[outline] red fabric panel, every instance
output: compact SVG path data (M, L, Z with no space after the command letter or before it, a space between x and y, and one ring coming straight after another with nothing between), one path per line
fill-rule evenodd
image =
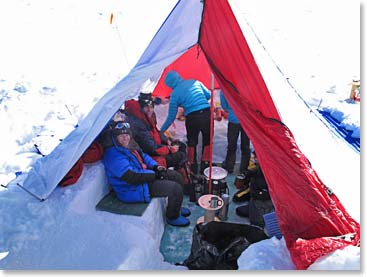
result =
M356 245L355 241L349 242L345 240L328 237L324 237L322 238L318 238L310 240L306 240L300 239L294 242L294 244L289 247L293 260L295 264L298 269L307 269L308 266L312 264L322 255L332 252L336 250L341 249L349 245Z
M152 95L161 97L166 98L170 96L172 89L165 85L164 80L166 73L173 69L179 73L182 78L187 79L195 79L200 81L209 89L211 89L211 80L212 74L210 68L204 55L198 45L194 45L171 64L165 68L154 90ZM219 88L218 84L215 80L214 84L215 88Z
M349 233L356 233L354 244L359 240L359 223L351 218L337 198L328 195L325 187L309 163L307 159L299 149L290 130L280 122L280 118L259 70L228 3L224 0L206 0L201 28L200 44L204 52L216 78L225 96L252 142L269 187L270 193L275 207L280 228L284 236L293 261L298 269L305 269L319 257L327 254L334 249L341 248L351 243L344 241L338 241L334 246L331 241L329 247L319 247L323 242L322 237L328 237L337 236ZM312 259L306 252L313 248ZM299 238L304 240L300 244Z
M199 43L206 54L209 63L214 71L216 69L212 66L220 67L220 71L224 74L227 81L237 88L241 88L241 92L237 97L243 98L266 116L280 120L279 115L270 96L267 88L249 47L227 2L223 0L217 1L205 1L205 8L201 30L201 34ZM210 63L210 59L215 59L215 64Z
M81 158L84 163L93 163L98 161L102 159L103 157L104 151L102 146L97 142L93 142L82 155Z
M75 184L78 180L82 174L83 170L83 160L80 158L73 166L69 171L59 183L58 185L63 186L63 187L66 186Z

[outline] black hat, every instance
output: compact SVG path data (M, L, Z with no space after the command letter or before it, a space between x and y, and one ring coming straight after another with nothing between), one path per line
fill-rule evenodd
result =
M116 124L113 128L113 135L116 136L120 135L121 134L129 134L131 137L131 133L130 124L128 122L124 122L121 121L117 122L116 123Z
M138 96L138 101L140 105L141 108L148 106L154 107L154 101L151 93L140 93L139 98Z

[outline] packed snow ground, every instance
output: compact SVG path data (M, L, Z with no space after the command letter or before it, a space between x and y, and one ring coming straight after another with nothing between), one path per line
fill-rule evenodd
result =
M0 184L5 186L15 178L18 172L27 172L34 162L41 157L33 147L36 142L46 154L79 123L100 97L125 75L134 64L174 5L176 1L79 1L41 1L8 0L0 2L0 29L4 43L0 44L0 113L3 132L0 145ZM174 269L183 269L164 262L159 246L164 227L163 216L164 202L155 199L141 218L121 216L95 211L94 206L107 190L103 167L100 163L85 166L82 177L74 187L58 188L45 202L40 202L16 186L0 187L0 269ZM329 109L356 137L360 137L360 104L345 101L349 95L352 79L359 76L360 49L359 28L359 3L355 1L304 1L258 1L248 4L246 16L261 41L290 81L310 106ZM253 270L294 269L283 240L273 238L250 246L239 258L240 269ZM350 247L322 258L308 268L314 270L350 270L360 269L360 248ZM219 134L223 134L226 125L224 121L215 123ZM223 137L218 135L214 149L222 149ZM350 164L346 161L348 174L361 164ZM347 206L347 210L359 211L359 201L356 207ZM218 161L222 158L219 153L214 159ZM111 25L109 21L112 12L114 16ZM177 131L182 130L177 122Z

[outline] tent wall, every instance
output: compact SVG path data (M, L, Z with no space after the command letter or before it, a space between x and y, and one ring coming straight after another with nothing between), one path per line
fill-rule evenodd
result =
M180 1L175 7L145 51L135 67L131 71L130 73L100 99L87 116L80 122L78 127L71 132L49 155L38 160L33 166L21 186L35 196L41 199L46 199L56 187L60 181L107 124L114 114L122 105L126 99L130 99L135 97L139 94L142 84L149 79L156 82L159 78L164 68L193 45L197 43L203 5L197 1ZM188 14L192 15L190 17L186 16Z
M153 95L165 98L169 96L172 90L171 88L165 85L164 80L166 75L169 71L174 70L179 73L182 78L186 79L195 79L201 81L207 88L211 88L214 84L214 89L220 89L218 84L215 79L213 84L212 84L212 72L210 68L203 52L198 44L195 44L183 54L176 60L165 68L153 92Z
M326 188L304 155L299 149L290 130L280 121L281 117L275 107L274 103L240 28L227 1L223 0L205 2L199 42L218 81L229 103L238 117L241 124L255 147L258 158L269 186L270 192L277 214L279 224L291 253L293 260L298 268L305 268L316 259L317 255L307 260L300 256L299 246L294 246L298 238L308 240L323 237L343 235L349 233L359 233L359 224L350 217L336 197L329 195ZM334 244L334 248L340 248L342 244ZM318 255L325 255L321 250Z
M81 156L84 152L110 120L114 114L121 106L125 100L134 97L138 92L142 82L145 77L150 78L145 69L128 76L119 83L105 95L101 98L86 117L80 123L77 128L72 131L50 154L36 161L23 183L22 186L33 195L41 199L46 199L56 187L60 181Z
M201 1L191 0L187 1L179 1L177 5L163 24L145 51L135 67L137 69L146 65L157 63L169 57L173 57L183 53L192 46L197 43L199 35L199 28L201 21L202 8L203 8Z
M360 167L353 168L351 174L345 174L346 163L360 164L360 154L356 151L330 128L318 111L313 109L300 97L299 92L303 95L307 95L308 91L302 91L302 87L298 87L296 92L292 85L292 79L299 73L286 71L287 68L280 61L274 61L272 55L273 45L263 45L261 33L254 33L258 29L256 25L251 25L244 16L247 12L248 3L240 0L230 0L231 6L233 11L264 79L272 99L283 122L292 132L298 147L311 163L313 168L317 173L323 183L332 188L341 201L348 208L348 212L355 220L360 221L360 198L352 197L345 193L345 188L344 184L352 185L356 195L360 195ZM307 48L295 49L295 53L303 54ZM287 56L287 51L283 54ZM304 66L300 63L300 67Z

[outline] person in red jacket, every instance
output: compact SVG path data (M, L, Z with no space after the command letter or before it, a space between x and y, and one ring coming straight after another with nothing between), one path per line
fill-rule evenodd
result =
M138 101L134 100L129 100L125 102L125 111L127 115L127 120L131 125L134 139L139 145L145 153L149 154L158 164L168 168L173 167L181 173L185 180L185 184L189 183L187 168L185 167L187 162L186 150L186 146L184 143L177 140L173 141L158 130L157 125L156 115L154 111L154 101L150 93L146 94L142 93L139 96Z

